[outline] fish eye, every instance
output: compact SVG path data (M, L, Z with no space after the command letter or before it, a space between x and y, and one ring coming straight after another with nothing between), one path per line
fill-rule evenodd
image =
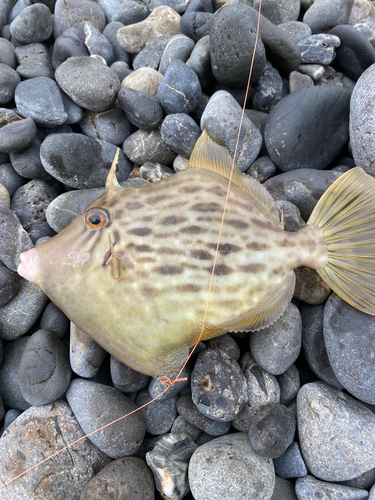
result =
M109 213L105 209L99 208L92 208L87 211L84 216L84 221L86 226L90 229L96 229L104 227L108 223L109 219Z

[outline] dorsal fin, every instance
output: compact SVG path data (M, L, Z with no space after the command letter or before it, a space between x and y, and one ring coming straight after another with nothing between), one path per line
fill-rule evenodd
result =
M188 168L197 168L209 170L221 175L229 179L233 161L226 147L220 144L210 136L206 129L204 129L195 146L188 163ZM279 218L279 211L274 200L266 188L257 181L249 176L240 172L236 166L233 172L232 181L246 192L261 205L282 230L283 228Z
M106 190L107 193L111 187L121 188L121 187L117 180L116 173L117 165L119 156L120 148L117 148L116 153L109 172L107 177L105 186Z

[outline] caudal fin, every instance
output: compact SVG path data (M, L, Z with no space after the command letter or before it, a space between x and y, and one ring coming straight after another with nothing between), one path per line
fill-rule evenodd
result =
M329 260L327 265L318 272L327 284L343 299L358 309L368 314L375 315L375 179L366 173L359 167L355 167L338 178L321 197L310 217L308 223L320 228L323 232L328 251Z

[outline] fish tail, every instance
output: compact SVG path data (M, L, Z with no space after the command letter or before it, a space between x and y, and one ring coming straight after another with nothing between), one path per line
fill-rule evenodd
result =
M375 179L366 173L359 167L355 167L338 178L328 189L319 200L309 219L308 224L320 228L323 233L328 252L328 263L318 272L325 282L343 299L356 308L368 314L375 315Z

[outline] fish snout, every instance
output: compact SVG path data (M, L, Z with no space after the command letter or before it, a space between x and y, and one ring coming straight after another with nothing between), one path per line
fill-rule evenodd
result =
M36 248L33 248L29 250L20 254L20 258L21 262L17 269L18 274L27 280L33 283L36 283L36 276L39 269L39 257L38 252Z

